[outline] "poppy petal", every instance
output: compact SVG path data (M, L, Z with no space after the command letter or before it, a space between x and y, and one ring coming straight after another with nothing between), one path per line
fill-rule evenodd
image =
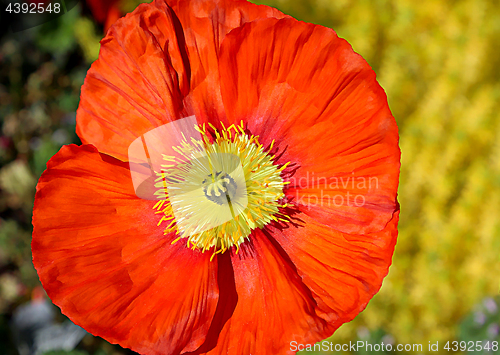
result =
M178 118L182 111L182 99L188 90L188 75L189 69L186 65L186 59L180 49L183 45L177 37L174 19L175 15L167 6L150 6L143 3L134 12L119 20L111 27L102 41L99 57L88 72L82 89L81 100L77 113L77 132L83 143L92 143L102 152L112 155L122 160L126 160L128 147L134 139L152 129Z
M346 233L365 233L383 230L396 208L396 195L399 177L400 157L397 127L388 107L386 95L376 80L375 74L368 64L357 54L345 40L341 39L330 29L289 19L267 19L245 24L229 33L222 43L220 56L221 76L221 91L229 123L246 122L248 129L267 147L275 139L275 145L283 150L275 163L283 164L289 161L296 165L287 194L291 201L307 207L333 229ZM353 197L360 195L355 206ZM332 200L338 195L337 201Z
M313 298L309 290L298 275L293 264L283 250L271 237L261 230L255 230L248 241L242 244L239 253L231 255L236 291L238 298L238 302L231 317L222 330L216 347L206 352L211 355L236 354L294 354L290 347L291 342L302 344L314 343L332 334L334 329L327 321L319 316L324 313Z
M104 23L104 33L106 33L109 28L122 16L122 13L120 9L116 6L112 6L109 10L107 14L106 19Z
M95 20L101 24L105 22L107 18L109 13L113 7L116 7L117 0L110 0L106 1L98 0L86 0L86 3L90 10Z
M335 330L342 324L350 321L365 308L368 302L381 287L382 281L388 272L397 238L397 226L399 218L398 210L382 231L364 235L347 234L336 231L306 215L301 215L304 227L292 227L279 230L273 230L273 236L290 258L305 285L309 288L318 304L324 304L331 310L323 315L335 320L333 324Z
M77 132L83 143L92 143L102 152L126 161L128 148L134 139L155 128L176 119L195 115L200 122L207 122L210 116L214 122L224 118L224 112L219 88L218 57L220 42L228 32L246 22L271 16L284 17L279 11L265 6L259 6L243 1L219 0L189 1L170 1L158 0L151 4L142 4L134 12L119 20L110 29L101 43L99 58L89 70L82 90L80 106L77 112Z
M239 0L203 0L199 1L189 0L166 0L177 15L184 31L185 40L192 73L190 95L186 98L187 106L192 108L191 112L202 122L210 121L217 125L226 117L220 94L219 71L225 69L219 65L219 50L225 36L232 30L248 22L266 18L283 18L288 16L271 7L253 4L247 1Z
M183 243L171 244L175 235L164 235L152 208L155 201L141 200L135 196L127 164L97 152L93 145L81 146L66 146L48 162L48 170L42 175L37 190L33 219L34 230L32 243L33 261L45 290L56 305L77 324L94 334L144 354L174 354L195 350L205 341L208 329L216 310L219 293L217 283L218 265L216 261L210 262L210 255L188 249Z

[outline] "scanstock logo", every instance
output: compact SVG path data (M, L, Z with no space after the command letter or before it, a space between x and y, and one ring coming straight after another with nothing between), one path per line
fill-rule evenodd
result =
M76 6L76 4L80 2L79 0L0 0L1 6L0 12L1 22L8 23L8 26L12 32L20 32L53 20L65 14Z

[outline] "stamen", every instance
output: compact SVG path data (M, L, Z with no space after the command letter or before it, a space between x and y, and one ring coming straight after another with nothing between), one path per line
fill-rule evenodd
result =
M273 157L265 151L257 136L246 135L242 121L240 125L231 124L227 129L221 122L223 129L219 131L209 122L212 133L208 134L205 124L194 127L201 135L201 140L192 137L188 140L184 135L180 145L172 148L179 155L173 156L162 155L167 164L161 165L162 171L158 172L155 185L158 189L155 194L161 199L152 208L162 216L158 223L169 222L164 234L174 233L178 236L172 244L185 237L189 249L204 251L212 250L211 261L218 253L223 253L234 246L237 253L253 229L261 228L272 221L289 222L288 216L279 211L291 205L278 202L284 198L283 189L288 182L282 181L281 172L288 166L289 162L281 166L274 165ZM275 143L274 139L267 151L271 151Z

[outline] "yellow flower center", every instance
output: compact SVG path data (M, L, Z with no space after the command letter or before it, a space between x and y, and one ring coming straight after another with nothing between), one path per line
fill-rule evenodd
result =
M201 133L201 140L192 138L188 141L185 137L181 144L173 149L177 155L163 155L164 162L161 172L156 172L157 178L154 186L158 189L156 194L160 200L154 206L156 213L162 215L158 225L168 222L164 234L175 232L178 236L174 243L183 238L187 239L188 247L203 251L212 250L214 255L225 251L234 246L238 252L240 246L254 229L263 227L271 221L288 221L287 216L280 213L280 209L288 206L279 201L284 198L283 189L287 183L282 180L281 173L289 163L279 167L273 163L274 157L266 152L256 136L248 136L242 126L233 125L220 131L211 125L215 139L210 139L205 126L194 128Z

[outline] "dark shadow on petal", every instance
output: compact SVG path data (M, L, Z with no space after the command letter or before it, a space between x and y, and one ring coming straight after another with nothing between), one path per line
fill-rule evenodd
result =
M305 226L305 221L300 218L302 212L299 207L294 204L295 197L292 195L286 195L286 193L284 198L278 202L282 204L286 203L288 205L285 207L279 207L279 214L287 217L288 221L274 220L270 221L263 229L267 230L272 236L271 228L275 228L281 231L287 229L291 227L300 228Z
M303 282L302 278L299 273L295 264L290 257L277 240L273 238L272 233L267 229L261 229L262 233L266 236L270 243L277 251L280 255L284 262L286 264L293 270L293 274L296 275L297 287L303 288L304 292L306 293L309 300L313 303L315 308L318 308L318 304L313 296L311 291L307 285Z
M171 18L177 35L177 42L180 52L182 59L186 77L187 81L187 86L183 88L180 88L183 95L186 96L189 92L189 88L191 81L191 68L187 51L187 46L183 28L181 23L179 19L175 13L169 5L169 13L171 14ZM164 48L167 48L166 43Z
M274 161L279 161L281 158L286 152L288 148L288 145L284 147L282 151L278 154L278 150L274 155L275 155Z
M220 333L227 322L233 314L237 304L238 298L234 275L234 271L232 266L230 253L222 253L217 256L218 268L218 276L219 300L210 328L209 328L205 342L194 352L185 353L185 355L195 355L204 354L210 351L216 347Z
M233 257L233 260L237 259L239 260L250 259L254 259L258 257L253 241L255 230L248 236L248 237L240 246L240 248L237 254L232 250L231 252Z

